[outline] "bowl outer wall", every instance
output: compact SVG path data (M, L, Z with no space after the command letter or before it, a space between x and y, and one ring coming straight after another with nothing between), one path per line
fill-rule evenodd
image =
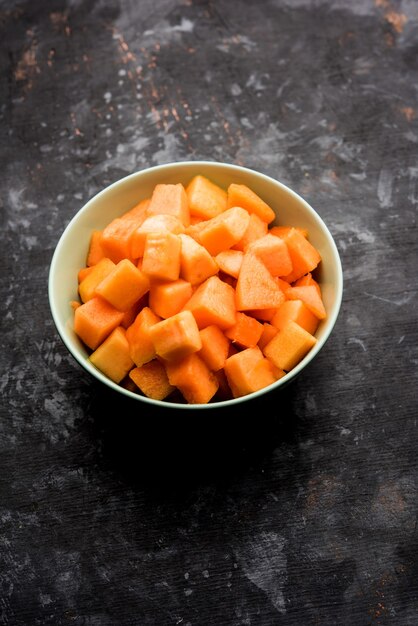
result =
M185 161L156 166L133 173L113 183L91 198L73 217L61 235L53 255L50 268L48 285L49 299L52 316L59 334L67 348L84 369L110 387L131 397L157 406L171 408L212 408L235 404L287 385L314 359L330 335L337 319L342 301L343 277L341 262L338 251L330 231L317 212L298 194L282 183L260 172L233 164L204 161ZM316 333L317 343L297 366L282 379L264 389L240 398L202 405L193 405L153 400L122 388L102 374L88 359L88 352L73 330L73 311L68 302L79 299L77 273L86 263L86 257L92 231L103 229L111 220L129 210L144 198L150 197L156 183L187 183L195 174L202 174L225 189L231 182L248 185L272 207L276 214L275 224L298 226L308 229L310 240L320 253L322 258L318 271L327 318L321 322Z

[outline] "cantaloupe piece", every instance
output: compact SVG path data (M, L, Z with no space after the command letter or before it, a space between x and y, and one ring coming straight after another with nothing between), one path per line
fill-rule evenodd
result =
M158 214L147 217L142 223L132 234L130 238L130 256L135 259L142 257L144 253L146 239L147 235L151 232L157 233L162 232L170 232L174 234L184 233L185 229L184 225L178 218L173 215L167 214Z
M143 273L153 279L166 280L178 280L180 272L181 250L181 240L179 236L169 232L151 232L146 236L145 246L141 269Z
M94 267L94 265L90 266L88 266L80 268L77 275L78 280L78 284L79 284L93 271Z
M74 331L83 342L94 351L118 325L119 326L123 318L123 312L119 311L105 300L98 296L95 296L77 308L74 313Z
M243 252L239 250L228 249L220 252L216 255L215 260L220 270L225 273L235 278L238 277L243 257Z
M101 296L116 308L121 311L126 311L138 300L149 291L150 285L148 277L140 270L128 259L122 259L99 284L96 288L96 294Z
M274 210L260 197L250 188L243 184L231 183L227 189L228 203L228 207L241 207L245 209L250 213L255 213L261 219L268 224L274 220L276 216Z
M270 273L261 260L252 252L248 251L244 255L236 287L236 304L237 310L242 311L257 309L269 309L278 307L284 302L285 297L276 280Z
M317 267L321 260L321 256L319 252L300 231L295 228L291 228L288 233L281 237L286 244L292 261L293 270L283 278L290 283L293 282L307 273L312 271Z
M296 280L292 285L293 287L298 286L303 286L314 285L318 292L322 299L322 293L321 288L319 284L313 277L311 272L308 272L308 273Z
M250 213L250 219L246 230L241 240L232 246L232 249L241 251L245 252L250 244L268 233L268 224L264 221L257 215L254 213Z
M190 236L186 234L180 234L179 237L181 241L180 262L180 277L187 281L193 286L198 285L211 276L217 274L219 268L215 260L207 250Z
M79 295L82 302L86 302L87 301L96 295L96 288L105 277L112 271L116 264L108 258L104 257L94 265L89 268L89 272L87 274L81 281L78 288Z
M145 218L149 200L145 199L137 205L125 213L120 217L114 219L103 229L100 240L100 244L105 256L106 256L116 263L125 258L130 258L130 238L132 234L139 226Z
M223 330L233 325L236 319L235 290L216 275L210 277L198 286L191 297L189 301L185 304L184 309L192 312L200 329L214 324Z
M128 373L134 365L129 353L129 345L126 336L126 330L119 325L111 333L98 347L89 357L90 361L101 371L113 381L119 383Z
M234 398L240 397L264 388L275 382L276 379L273 373L272 366L264 356L259 346L249 348L245 349L231 356L226 360L224 368L225 373Z
M149 305L156 314L165 319L181 311L183 307L190 298L192 294L192 287L191 283L180 278L176 280L160 282L152 281L149 296Z
M205 362L197 353L193 353L171 362L165 362L166 371L170 383L178 388L188 404L207 404L215 395L219 387L218 379Z
M144 364L154 359L156 355L154 344L150 336L150 328L162 319L152 311L148 306L144 306L138 314L133 323L127 329L126 335L129 345L130 355L136 366L140 367Z
M247 249L256 255L264 264L272 275L277 277L288 275L293 269L291 257L286 244L284 240L269 233L264 236L250 243Z
M318 326L319 320L301 300L286 300L278 309L270 323L280 331L287 323L290 320L294 321L312 335L315 333Z
M206 363L212 371L217 371L223 368L224 364L229 353L230 341L217 325L210 325L200 330L200 334L202 342L202 346L198 354Z
M236 312L236 320L235 324L224 331L225 336L241 348L253 347L257 345L263 332L263 325L254 318L242 312Z
M93 266L99 262L105 255L104 251L102 247L101 242L102 230L96 230L98 229L92 231L90 238L89 247L86 261L86 265L89 267Z
M321 296L316 285L313 284L307 285L291 287L286 293L286 297L290 300L302 300L311 312L320 320L325 319L327 315L325 307Z
M120 325L126 329L133 324L137 316L143 307L147 306L148 302L148 294L144 294L140 299L136 301L133 305L124 312L124 316Z
M180 220L185 227L189 226L190 222L190 214L187 195L184 187L181 183L171 184L162 183L155 185L151 198L147 212L148 215L167 214L173 215Z
M136 367L130 370L129 375L130 379L135 383L136 387L140 389L145 396L155 400L163 400L175 390L175 386L171 385L168 379L165 367L157 358L151 361L146 363L140 367Z
M272 234L276 236L283 237L287 235L292 228L296 228L303 236L307 238L308 236L308 231L306 228L289 226L283 226L277 225L279 226L274 226L270 228L270 234Z
M149 336L154 345L156 355L168 361L172 361L180 359L188 355L201 349L202 343L197 324L193 314L188 310L184 310L151 326L149 330Z
M248 226L250 217L248 212L244 209L240 207L231 207L215 217L205 221L204 225L198 234L198 240L209 252L212 256L216 256L220 252L230 248L242 238Z
M203 219L209 219L219 214L227 209L227 195L226 191L203 175L195 175L186 187L186 193L188 198L190 214L191 216L197 216Z
M316 343L317 339L294 321L289 321L271 340L264 348L263 353L275 366L287 372L293 369L306 355Z
M274 326L268 322L264 322L263 327L262 333L258 342L258 346L262 351L265 346L278 332L278 328Z

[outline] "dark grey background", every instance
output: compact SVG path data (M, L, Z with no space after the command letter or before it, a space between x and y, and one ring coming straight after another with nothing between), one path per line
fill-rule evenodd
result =
M58 0L41 2L0 0L1 216L0 622L5 625L300 626L418 625L417 494L418 477L417 376L418 5L415 0L264 0L256 3L244 0ZM65 350L52 323L47 296L48 271L54 247L69 220L99 189L132 172L155 164L188 159L221 160L254 168L291 186L314 206L334 234L344 266L345 289L341 313L333 333L317 360L285 392L272 394L247 412L158 413L136 403L123 402L82 372Z

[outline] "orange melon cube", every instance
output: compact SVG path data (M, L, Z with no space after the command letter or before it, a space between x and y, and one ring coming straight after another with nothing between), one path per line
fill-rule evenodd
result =
M139 367L155 358L156 354L155 348L150 336L150 328L155 324L162 320L148 306L144 306L138 314L133 323L127 329L126 335L129 345L130 355L136 366Z
M196 353L192 353L180 359L165 363L167 374L170 384L176 386L189 404L206 404L212 399L218 390L219 386L218 378L209 368L203 359Z
M217 325L210 325L200 330L200 334L202 342L202 347L198 353L212 371L217 371L223 368L225 361L229 354L230 341L220 329Z
M287 323L290 320L294 321L308 332L313 335L316 331L319 321L317 317L310 310L304 303L302 300L293 300L286 300L277 310L270 323L280 331Z
M79 285L84 278L85 278L93 271L94 267L95 266L88 266L81 268L78 272L77 276L78 280Z
M145 199L130 210L125 213L120 217L114 219L103 229L100 241L101 246L103 251L106 256L116 263L125 258L130 258L130 238L132 234L145 218L149 200Z
M231 183L227 189L228 201L228 207L241 207L245 209L250 213L254 213L262 220L268 224L274 220L276 216L272 208L257 195L254 191L244 184Z
M224 331L225 336L231 340L235 344L242 348L255 347L258 343L263 331L263 325L254 318L242 312L236 312L236 320L235 324Z
M183 310L187 310L192 312L200 330L210 325L216 325L223 330L231 326L236 322L235 290L216 275L210 277L198 286L189 300L185 305Z
M264 221L257 215L254 213L250 213L250 217L248 225L246 230L241 240L232 246L232 249L241 251L245 252L251 242L255 241L268 233L268 224Z
M101 244L102 230L93 230L90 239L89 247L86 261L86 265L89 267L93 266L99 262L105 255L104 251Z
M83 342L94 351L118 325L119 326L123 318L123 312L119 311L105 300L97 296L95 296L75 309L74 316L74 331Z
M146 396L155 400L163 400L173 392L175 387L169 382L165 367L158 359L155 359L146 363L140 367L133 368L129 373L129 377L142 392Z
M263 330L257 345L262 350L277 333L278 332L278 328L268 322L264 322L263 326Z
M216 255L215 260L220 270L225 273L235 278L238 277L242 262L243 256L243 252L239 250L228 249L222 251Z
M104 257L94 265L89 268L86 276L81 281L78 288L80 298L83 303L95 296L96 288L105 277L112 271L116 264L108 258Z
M96 288L96 294L101 296L116 308L121 311L126 311L147 292L149 291L150 285L148 277L140 270L128 259L122 259L99 284Z
M242 311L258 309L269 309L278 307L284 302L285 297L276 280L272 276L269 271L258 257L248 250L244 255L236 287L236 304L237 310Z
M184 232L185 228L183 224L178 218L173 215L165 214L158 214L147 217L142 223L132 234L130 238L130 256L136 259L142 257L144 253L146 238L149 233L170 232L174 234L179 234Z
M211 276L215 275L219 269L217 263L207 250L203 246L190 236L186 234L180 234L179 237L181 241L180 264L180 277L194 286L199 284Z
M202 343L197 324L193 315L189 310L185 310L178 313L153 325L149 329L149 336L154 345L156 355L168 361L178 360L188 355L201 349Z
M213 256L224 250L228 249L241 240L248 226L250 218L249 213L244 209L240 207L232 207L209 220L203 222L204 225L198 233L198 240L209 252Z
M317 339L294 321L290 320L271 340L264 348L263 353L276 367L287 372L293 369L305 356L316 343Z
M126 336L126 330L119 325L111 333L98 347L89 357L90 361L100 370L114 382L119 383L128 373L134 365L129 353L129 345Z
M325 319L327 315L322 299L321 295L316 285L310 284L312 285L307 285L291 287L286 293L286 297L291 300L301 300L316 317L320 320Z
M293 270L283 278L290 283L293 282L309 272L311 272L317 267L321 260L321 257L319 252L297 228L291 228L282 238L286 244L292 261Z
M196 175L189 183L186 188L186 192L189 204L190 215L198 217L205 220L214 217L227 209L227 195L226 191L214 183L203 175Z
M182 224L186 227L190 225L190 214L187 195L184 187L181 183L173 184L168 184L162 183L156 185L153 191L147 212L148 215L169 214L174 216L179 219Z
M180 278L176 280L165 282L152 282L149 294L149 307L159 316L165 319L181 311L183 307L190 298L192 294L192 286L189 282Z
M247 249L256 255L264 264L270 272L272 276L284 276L289 274L293 270L292 261L286 243L280 238L269 233L251 243L250 243Z
M270 228L270 234L272 234L276 236L283 237L287 235L292 228L296 228L303 236L307 238L308 236L308 230L304 228L300 227L284 226L274 226Z
M146 237L144 253L142 261L142 271L151 278L162 280L178 280L180 271L181 240L179 236L169 232L150 232Z
M264 356L259 347L255 347L247 348L229 357L225 363L224 369L230 389L234 398L240 397L259 390L266 387L275 382L276 379L273 373L272 366Z

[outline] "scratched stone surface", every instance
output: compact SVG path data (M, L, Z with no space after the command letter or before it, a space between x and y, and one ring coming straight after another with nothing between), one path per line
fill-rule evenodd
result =
M418 452L417 404L418 374L417 219L418 185L418 4L413 0L264 0L252 3L245 0L53 0L0 0L1 317L0 524L0 621L3 626L144 626L332 626L416 626L418 622L418 545L417 522ZM88 377L68 355L52 323L47 294L49 264L58 238L73 215L99 190L123 176L152 165L187 159L221 160L254 168L291 186L315 207L336 239L344 269L344 299L335 330L316 361L282 393L271 394L246 412L166 415L120 399Z

